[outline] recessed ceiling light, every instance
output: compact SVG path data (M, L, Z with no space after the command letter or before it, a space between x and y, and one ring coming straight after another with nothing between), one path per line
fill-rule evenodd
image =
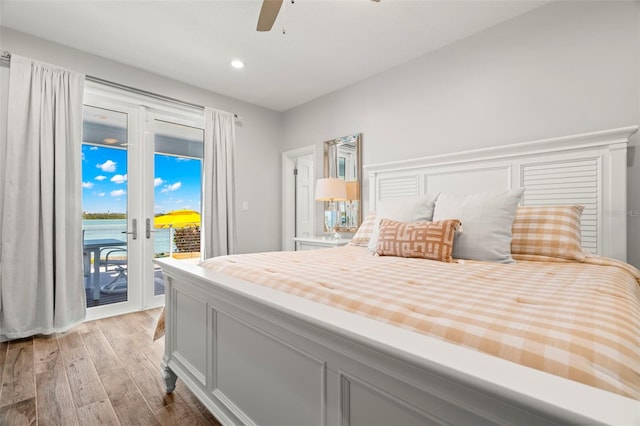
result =
M244 67L245 65L245 64L242 60L236 59L231 61L231 65L233 68L240 69Z

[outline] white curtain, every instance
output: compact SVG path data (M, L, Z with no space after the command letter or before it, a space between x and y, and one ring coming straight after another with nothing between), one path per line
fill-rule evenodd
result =
M203 258L207 258L237 253L237 246L235 208L235 169L234 165L235 137L235 124L233 114L205 107L204 161L203 172L203 214L202 233L203 237L202 248Z
M0 170L0 194L3 198L0 229L0 338L15 338L66 331L84 319L86 308L82 266L81 153L82 107L84 75L12 54L10 66L7 135L0 148L0 155L4 156L3 170Z

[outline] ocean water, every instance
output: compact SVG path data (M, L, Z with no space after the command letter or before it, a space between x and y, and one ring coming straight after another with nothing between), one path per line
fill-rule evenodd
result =
M94 219L92 220L83 220L84 240L109 238L125 240L126 235L121 233L127 229L127 219ZM168 253L170 241L170 230L167 228L163 229L153 229L159 231L153 234L155 253ZM138 229L139 237L144 238L144 227ZM175 243L173 249L175 252Z

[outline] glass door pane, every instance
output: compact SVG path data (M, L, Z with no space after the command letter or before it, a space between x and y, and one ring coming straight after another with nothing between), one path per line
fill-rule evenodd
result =
M201 172L203 153L204 130L193 125L175 123L172 117L155 115L153 122L153 172L154 198L153 203L154 257L170 257L186 261L200 261L201 181ZM153 305L153 298L164 296L164 285L161 270L155 266L153 274L154 287L151 300L147 300L147 305Z
M83 252L87 308L125 302L129 299L128 275L127 214L128 174L128 113L93 106L85 105L83 109L82 181L83 237Z

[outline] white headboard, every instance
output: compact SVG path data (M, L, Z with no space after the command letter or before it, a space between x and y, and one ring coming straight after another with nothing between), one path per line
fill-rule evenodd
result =
M582 218L582 245L589 252L626 261L627 157L627 145L630 137L639 129L636 125L622 128L442 155L364 166L369 178L370 201L369 210L374 211L379 200L394 198L416 197L422 194L442 192L469 193L502 190L526 186L522 205L580 204L585 206Z

